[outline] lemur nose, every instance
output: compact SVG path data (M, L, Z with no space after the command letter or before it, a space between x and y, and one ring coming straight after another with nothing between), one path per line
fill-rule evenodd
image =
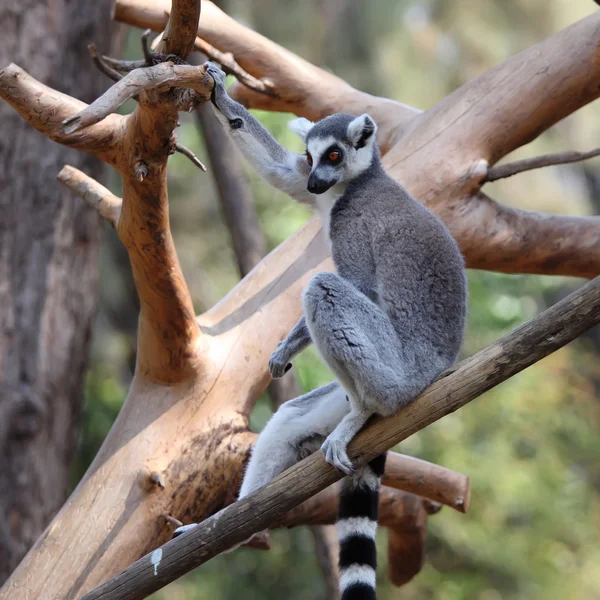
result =
M311 193L316 194L320 194L325 192L332 186L332 182L326 181L321 179L317 177L311 176L308 181L307 190Z

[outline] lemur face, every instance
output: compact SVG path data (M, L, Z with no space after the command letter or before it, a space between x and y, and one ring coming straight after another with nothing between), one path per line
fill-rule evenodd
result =
M315 194L322 194L337 184L349 182L371 166L375 149L375 138L376 126L373 120L366 114L356 118L342 113L330 116L315 124L305 119L298 119L290 123L290 128L298 134L306 143L306 159L311 168L307 186L308 191Z

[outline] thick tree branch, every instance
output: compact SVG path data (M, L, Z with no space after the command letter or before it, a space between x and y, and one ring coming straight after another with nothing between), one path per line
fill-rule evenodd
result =
M555 215L519 210L500 204L481 192L473 196L465 197L459 206L440 207L439 214L447 223L451 231L458 241L470 267L510 273L567 274L590 278L600 273L600 217L583 217Z
M428 514L426 505L415 496L407 494L402 497L401 515L398 525L388 527L388 556L394 560L388 560L388 576L392 584L398 586L406 585L420 571L425 561L425 548Z
M86 104L50 88L39 82L16 65L12 64L0 70L0 97L10 104L22 117L41 133L53 140L89 153L114 166L118 163L118 132L126 118L113 114L107 121L90 128L86 132L67 135L63 132L62 121L85 109Z
M339 495L339 487L337 483L328 487L295 508L285 513L271 524L270 528L289 528L307 525L330 525L336 523ZM424 503L423 499L404 491L382 486L380 494L380 507L379 522L380 526L400 528L403 521L404 513L402 504L405 498L410 497L420 504Z
M391 145L393 139L398 133L418 112L411 108L394 101L369 95L355 89L339 78L309 63L255 32L234 21L213 4L207 0L203 1L203 15L198 32L199 37L223 52L231 52L239 65L254 76L273 85L273 95L253 91L243 84L233 87L239 101L257 108L281 111L289 111L313 120L318 120L344 107L345 111L358 114L368 111L378 123L378 141L384 149ZM164 28L169 8L169 0L116 0L114 18L118 21L159 32Z
M383 484L430 500L450 507L462 513L467 513L470 502L470 485L468 476L435 464L412 457L394 452L388 452L383 480Z
M121 211L122 200L92 178L86 175L76 168L66 165L57 176L58 180L82 198L88 204L97 210L99 214L111 224L115 228L117 228Z
M536 214L501 206L478 192L487 175L488 165L534 137L558 120L597 97L598 92L589 74L600 68L594 57L595 40L600 36L599 15L593 15L506 62L459 89L426 113L358 92L345 83L232 20L207 1L199 34L219 49L232 52L240 65L255 76L272 80L276 97L272 98L233 86L238 98L253 107L290 111L316 120L332 112L371 113L379 124L385 166L390 174L445 220L461 247L469 267L512 272L560 274L593 277L600 272L600 232L596 220ZM117 0L115 18L129 24L161 30L165 20L166 0ZM435 173L435 177L424 177L423 173Z
M541 155L537 157L531 158L496 166L489 169L483 182L490 182L509 177L530 170L538 169L544 167L566 164L583 161L600 155L600 148L585 152L575 152L575 151Z
M463 513L467 513L470 497L469 478L462 474L428 462L390 451L387 458L382 490L389 490L385 493L391 493L390 488L427 499L438 505L445 505ZM311 524L329 524L335 522L335 512L337 508L337 490L335 486L331 486L283 515L273 523L271 527L288 527ZM392 517L388 517L384 525L397 524Z
M167 10L171 12L165 27L163 27L164 31L159 51L168 54L173 54L185 59L192 49L196 36L201 9L201 4L200 0L173 0L172 3L168 1Z
M375 421L354 439L349 448L352 459L370 460L419 430L463 406L486 391L566 344L600 321L600 278L597 278L508 335L464 361L448 374L440 378L416 400L392 417ZM253 533L263 529L281 515L339 479L342 475L325 462L321 453L316 453L286 471L265 487L214 515L189 532L160 547L160 560L157 565L158 550L137 561L120 574L85 596L85 600L139 600L228 548L246 539Z

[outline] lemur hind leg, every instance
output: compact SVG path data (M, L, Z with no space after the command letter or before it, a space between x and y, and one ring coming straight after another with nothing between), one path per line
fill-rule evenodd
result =
M333 382L283 404L273 416L257 439L246 471L239 495L239 500L267 484L274 478L302 458L317 450L325 437L331 433L350 410L345 391L338 382ZM175 530L173 538L197 526L197 523L182 526ZM248 542L250 538L231 548L228 552Z
M318 273L309 283L303 296L304 310L311 337L321 355L348 393L351 410L322 445L326 460L346 474L353 473L352 464L346 452L347 445L373 414L393 414L405 400L403 363L399 350L398 337L389 319L380 307L350 283L334 273Z
M344 389L336 381L283 404L273 416L259 436L253 450L238 497L242 498L268 483L274 478L313 450L331 433L350 410Z

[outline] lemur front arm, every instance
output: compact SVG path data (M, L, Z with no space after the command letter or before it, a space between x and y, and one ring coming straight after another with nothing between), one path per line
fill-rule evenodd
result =
M310 172L310 167L305 157L299 154L290 152L281 146L248 110L228 96L225 87L225 74L219 69L212 67L210 73L215 81L212 100L218 110L217 115L219 119L228 130L244 156L257 172L273 186L300 202L315 206L315 198L307 189L307 183Z
M280 343L278 347L272 354L269 361L269 370L273 378L277 378L282 377L289 368L288 366L292 358L308 347L311 342L310 334L307 326L305 317L303 315L285 339Z

